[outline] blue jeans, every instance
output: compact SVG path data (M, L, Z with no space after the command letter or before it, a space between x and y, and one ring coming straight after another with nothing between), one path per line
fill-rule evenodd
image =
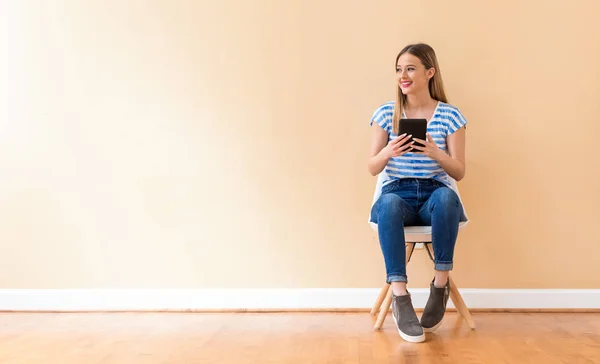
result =
M380 244L385 262L387 283L396 281L407 282L405 241L404 226L432 226L432 240L434 255L434 270L447 271L452 270L453 266L454 249L458 232L459 222L467 220L457 194L453 190L442 183L432 179L405 178L393 181L383 186L381 195L372 207L371 214L371 221L377 223Z

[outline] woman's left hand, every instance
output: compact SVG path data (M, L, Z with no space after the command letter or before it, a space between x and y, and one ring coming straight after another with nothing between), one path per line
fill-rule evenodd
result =
M440 149L434 141L429 133L426 133L427 141L417 138L412 139L417 142L411 146L417 150L416 154L424 155L430 158L435 160L439 160L439 159L444 152ZM420 143L421 145L417 144Z

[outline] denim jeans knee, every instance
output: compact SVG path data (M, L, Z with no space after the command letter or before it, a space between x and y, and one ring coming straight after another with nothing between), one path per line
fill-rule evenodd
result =
M405 258L406 254L405 248L404 229L405 221L410 220L409 217L415 215L414 210L401 196L392 192L388 192L382 194L373 206L372 213L372 220L377 223L379 240L385 263L386 271L386 282L407 282Z
M432 242L434 253L434 269L440 271L448 271L453 269L453 262L454 250L457 237L459 224L464 215L463 209L457 194L451 189L447 187L440 187L433 192L427 201L423 206L419 214L424 223L429 224L432 228Z

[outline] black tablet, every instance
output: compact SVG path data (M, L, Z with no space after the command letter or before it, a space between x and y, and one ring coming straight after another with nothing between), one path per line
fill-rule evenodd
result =
M423 118L422 119L416 118L401 118L400 121L400 125L399 136L405 133L408 135L412 135L412 138L418 138L426 141L427 124L427 120ZM418 149L410 148L409 152L420 152ZM415 141L415 145L421 146L421 144ZM412 139L408 141L409 143Z

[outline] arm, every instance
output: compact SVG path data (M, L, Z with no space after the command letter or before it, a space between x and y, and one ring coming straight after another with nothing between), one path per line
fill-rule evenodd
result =
M447 154L440 150L442 152L437 160L440 165L451 177L457 181L460 181L466 175L465 152L466 129L462 126L460 129L448 136L446 141L449 153Z
M385 167L389 161L391 157L386 155L381 152L386 145L388 140L388 135L386 131L382 129L379 125L374 123L371 129L372 129L371 146L368 163L368 170L370 174L374 176L379 174Z
M373 122L372 129L372 133L371 146L368 163L368 170L370 174L374 176L379 174L385 167L391 158L405 154L407 150L411 145L412 143L403 144L410 138L410 136L402 135L388 143L388 133L377 124Z

